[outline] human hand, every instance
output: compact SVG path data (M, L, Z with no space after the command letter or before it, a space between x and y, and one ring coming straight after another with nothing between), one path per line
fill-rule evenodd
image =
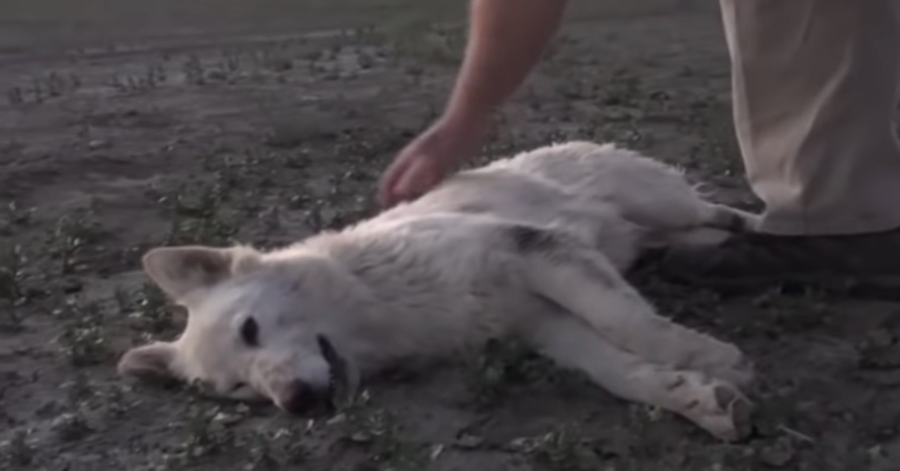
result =
M380 200L383 207L391 207L401 202L415 199L426 193L439 184L454 166L463 162L477 152L487 133L488 126L487 121L472 120L460 121L440 120L407 145L398 155L393 162L382 175L379 192Z

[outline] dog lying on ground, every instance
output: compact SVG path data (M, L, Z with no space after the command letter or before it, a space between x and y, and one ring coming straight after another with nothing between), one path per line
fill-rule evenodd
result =
M141 378L160 377L198 383L213 394L239 400L264 399L291 413L303 414L330 402L336 384L343 384L351 397L363 380L394 366L457 354L495 339L514 337L564 367L582 371L595 383L622 399L653 405L681 415L719 438L732 441L744 435L752 403L740 392L753 378L753 367L737 347L663 318L621 275L645 249L683 243L704 243L711 234L754 228L755 217L731 208L706 202L677 170L637 153L607 145L576 141L543 147L455 175L418 200L397 206L341 231L320 233L288 247L264 253L247 246L224 248L193 246L155 248L142 258L145 272L168 296L189 310L185 332L175 342L157 342L129 350L119 361L120 374Z

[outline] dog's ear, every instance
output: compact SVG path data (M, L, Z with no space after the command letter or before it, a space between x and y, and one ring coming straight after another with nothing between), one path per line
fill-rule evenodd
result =
M248 247L217 248L198 246L183 246L181 247L165 247L153 249L144 255L142 262L144 270L148 275L163 291L176 300L180 300L188 293L197 289L210 287L238 273L246 272L257 266L260 260L260 253Z
M146 381L169 382L177 379L173 367L177 351L171 343L163 342L155 342L150 344L134 348L126 352L120 360L117 366L118 373L122 376L135 378Z

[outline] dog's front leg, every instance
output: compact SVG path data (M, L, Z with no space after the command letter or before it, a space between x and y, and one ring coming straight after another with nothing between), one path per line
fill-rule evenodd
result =
M712 377L702 372L675 369L665 365L653 364L638 356L621 350L599 335L582 321L563 312L551 311L526 327L523 337L535 350L555 360L561 367L579 370L587 374L592 381L622 399L654 405L687 418L712 434L724 440L738 440L750 432L750 416L753 406L734 385L721 378Z
M623 279L613 265L600 253L563 234L548 230L521 225L506 228L506 234L522 265L522 271L527 289L561 306L583 321L608 341L650 362L673 365L678 368L700 369L738 384L746 384L752 377L750 365L737 347L673 322L662 316L628 283Z

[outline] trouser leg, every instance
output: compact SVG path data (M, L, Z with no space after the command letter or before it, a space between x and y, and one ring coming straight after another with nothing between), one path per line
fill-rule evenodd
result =
M891 229L900 226L900 150L893 124L900 55L900 18L893 0L720 0L732 65L733 102L735 126L751 188L766 204L761 231L774 234L793 235L853 234Z

